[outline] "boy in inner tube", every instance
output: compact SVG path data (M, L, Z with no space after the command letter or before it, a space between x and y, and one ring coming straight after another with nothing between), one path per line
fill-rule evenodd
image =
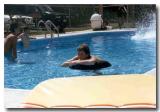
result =
M66 67L68 67L79 64L84 65L93 65L97 62L101 61L101 59L99 59L99 58L95 56L91 56L90 54L90 50L87 44L81 44L77 49L78 54L76 54L78 55L72 58L73 59L68 60L61 65L61 66Z

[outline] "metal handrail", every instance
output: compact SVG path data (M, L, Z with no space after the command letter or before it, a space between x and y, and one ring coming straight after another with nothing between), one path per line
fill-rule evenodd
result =
M48 20L46 22L47 26L49 23L51 29L51 25L55 28L58 34L58 38L59 36L59 30L58 29L52 21Z
M41 19L38 23L38 27L41 27L39 26L41 22L42 23L44 24L46 29L47 29L48 33L49 31L51 35L51 39L53 36L53 32L51 28L51 27L48 26L47 23L42 20ZM46 37L46 32L45 34L45 39Z

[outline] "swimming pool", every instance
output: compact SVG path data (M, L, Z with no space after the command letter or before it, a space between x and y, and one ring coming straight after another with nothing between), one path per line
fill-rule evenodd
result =
M64 77L82 76L97 75L97 73L103 75L129 74L138 73L143 73L156 67L156 39L148 40L143 40L139 41L130 39L136 33L133 31L119 31L115 32L98 32L82 34L51 39L50 38L46 39L42 39L32 40L31 45L29 49L23 49L20 41L17 46L18 52L18 60L23 62L27 62L27 64L23 64L9 63L6 59L4 63L5 83L5 88L12 88L31 89L36 86L40 82L51 78ZM66 68L60 66L63 62L71 58L76 55L76 49L81 43L85 43L89 45L92 54L100 57L105 60L109 61L112 65L111 67L107 68L97 71L86 71L74 70Z

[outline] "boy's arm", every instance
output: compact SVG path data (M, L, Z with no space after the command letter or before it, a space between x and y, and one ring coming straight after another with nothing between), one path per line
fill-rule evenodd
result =
M76 56L66 61L66 62L75 61L73 60L78 60L78 56Z
M69 64L73 63L71 62L77 60L78 58L78 56L76 56L71 59L64 62L61 66L66 67L71 65Z
M83 65L92 65L96 62L96 58L94 57L90 58L92 59L84 60L79 60L71 61L70 65L82 64Z

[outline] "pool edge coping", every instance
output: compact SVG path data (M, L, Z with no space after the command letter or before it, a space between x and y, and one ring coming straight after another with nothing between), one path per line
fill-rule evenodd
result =
M98 33L113 32L120 32L131 31L135 31L138 29L134 28L122 28L124 29L119 29L105 30L97 31L89 30L79 31L67 32L63 34L59 34L59 37L58 37L56 33L54 38L53 36L53 40L55 38L58 38L68 36L74 36L84 34ZM48 39L51 37L47 38L49 37L45 38L44 35L33 35L30 37L34 36L36 40L39 39L37 40L42 39ZM45 35L49 35L51 34L47 34ZM20 41L19 39L18 41ZM38 37L39 36L41 37ZM37 37L39 38L36 38Z

